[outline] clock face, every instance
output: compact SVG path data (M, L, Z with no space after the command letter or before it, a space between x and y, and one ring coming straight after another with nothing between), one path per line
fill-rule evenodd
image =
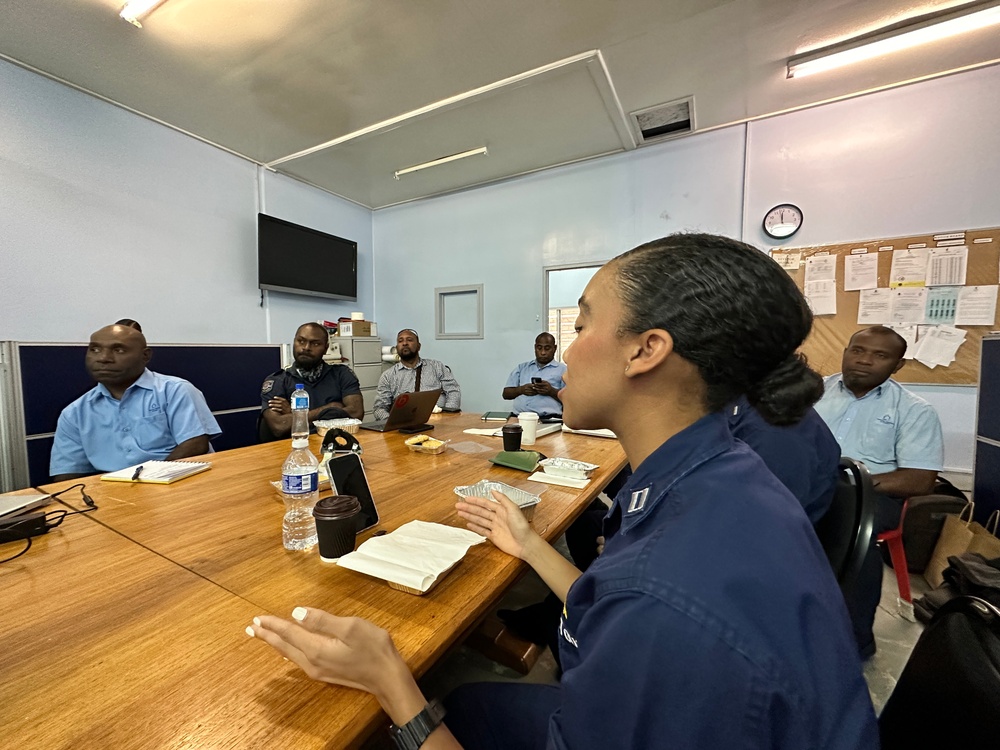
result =
M801 209L791 204L781 204L768 211L763 220L762 225L764 232L772 238L781 239L791 237L802 226L803 216Z

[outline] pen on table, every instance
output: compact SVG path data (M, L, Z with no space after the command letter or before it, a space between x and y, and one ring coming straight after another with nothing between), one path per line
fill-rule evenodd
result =
M132 476L131 480L137 482L143 470L143 465L136 466L136 468Z

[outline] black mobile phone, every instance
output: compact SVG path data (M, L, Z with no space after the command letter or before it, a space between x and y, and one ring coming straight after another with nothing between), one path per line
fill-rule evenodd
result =
M531 382L535 384L539 384L542 383L542 378L538 377L531 377Z
M380 520L360 458L357 454L351 453L334 456L328 461L328 472L330 476L331 488L335 494L355 496L360 502L361 510L357 518L357 532L359 533L376 525Z

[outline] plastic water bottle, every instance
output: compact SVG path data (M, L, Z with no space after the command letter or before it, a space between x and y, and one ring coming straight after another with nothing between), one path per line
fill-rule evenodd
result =
M292 423L291 430L291 434L293 441L297 439L308 439L309 435L309 424L308 420L309 402L309 396L302 384L297 384L296 388L291 397Z
M317 532L312 510L318 499L318 461L309 449L308 438L293 439L292 451L282 466L282 488L285 504L285 514L283 520L283 546L290 550L300 550L309 549L317 543Z

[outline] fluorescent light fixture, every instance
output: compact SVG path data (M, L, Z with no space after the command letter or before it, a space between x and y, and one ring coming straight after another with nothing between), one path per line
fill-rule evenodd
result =
M935 12L900 22L876 31L823 48L789 58L787 65L787 78L801 77L847 65L1000 23L1000 0L992 0L988 2L973 2L960 7Z
M398 170L393 173L396 181L403 175L473 156L480 155L489 155L486 146L454 154L430 161Z
M139 18L147 14L166 0L128 0L119 13L120 17L132 24L138 28L142 28Z

